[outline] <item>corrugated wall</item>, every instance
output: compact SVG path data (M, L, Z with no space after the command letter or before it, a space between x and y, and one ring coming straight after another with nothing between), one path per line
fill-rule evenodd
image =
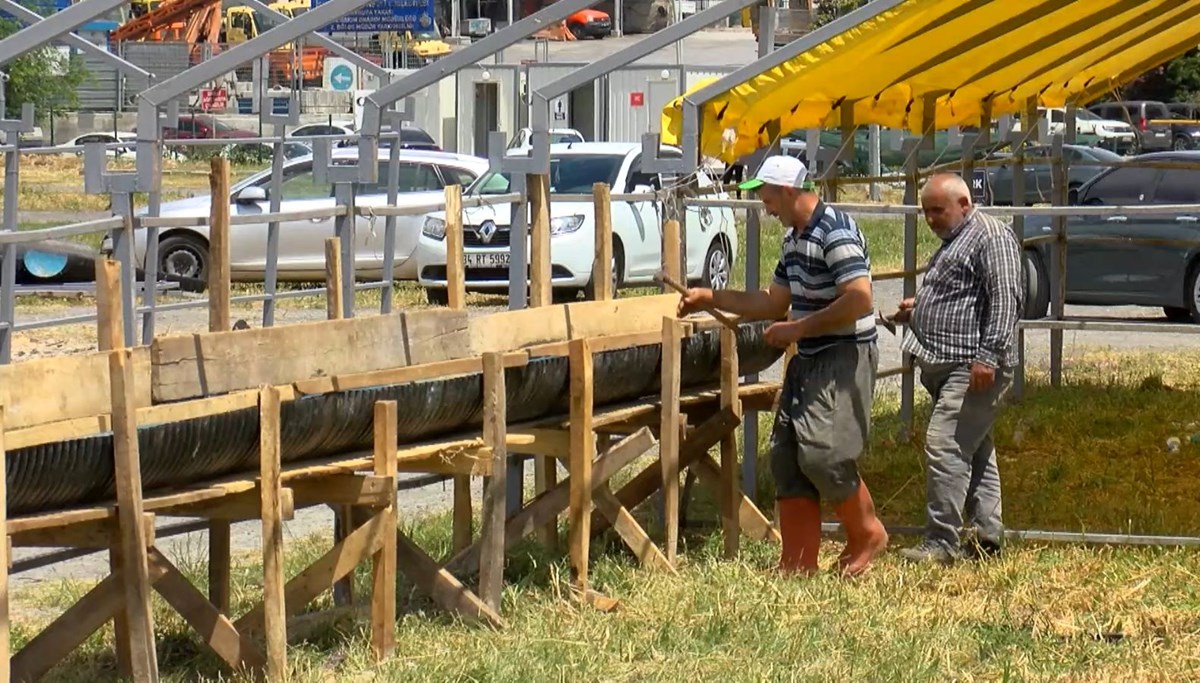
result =
M607 78L607 99L606 104L608 140L619 142L639 142L644 132L658 132L662 108L681 92L682 68L674 65L657 65L652 67L632 67L610 74Z

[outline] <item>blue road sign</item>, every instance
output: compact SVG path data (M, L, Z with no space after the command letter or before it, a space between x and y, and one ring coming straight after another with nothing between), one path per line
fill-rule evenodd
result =
M375 1L340 19L323 27L322 32L370 33L394 31L425 31L434 29L434 0L375 0ZM314 7L328 1L329 0L314 0Z
M334 67L330 73L330 82L334 90L339 91L346 91L351 89L354 81L354 76L350 67L345 64L339 64Z

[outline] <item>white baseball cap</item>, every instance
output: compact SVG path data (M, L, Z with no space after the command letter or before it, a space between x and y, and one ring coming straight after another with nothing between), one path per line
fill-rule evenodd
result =
M765 184L787 187L795 187L808 190L813 189L814 185L808 178L809 173L805 164L798 158L786 155L774 155L766 158L758 169L753 178L738 185L739 190L754 190Z

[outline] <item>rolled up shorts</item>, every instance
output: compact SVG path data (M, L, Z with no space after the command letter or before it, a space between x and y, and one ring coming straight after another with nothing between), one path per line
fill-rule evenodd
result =
M845 343L836 345L810 356L795 355L786 370L779 404L770 441L770 459L778 498L803 497L841 502L854 493L859 480L857 462L868 441L875 378L878 367L878 351L875 343Z

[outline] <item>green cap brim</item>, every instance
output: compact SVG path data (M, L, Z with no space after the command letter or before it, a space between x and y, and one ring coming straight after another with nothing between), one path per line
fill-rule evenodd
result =
M756 189L760 187L766 183L760 179L752 179L746 181L742 183L737 186L739 190L751 190Z

